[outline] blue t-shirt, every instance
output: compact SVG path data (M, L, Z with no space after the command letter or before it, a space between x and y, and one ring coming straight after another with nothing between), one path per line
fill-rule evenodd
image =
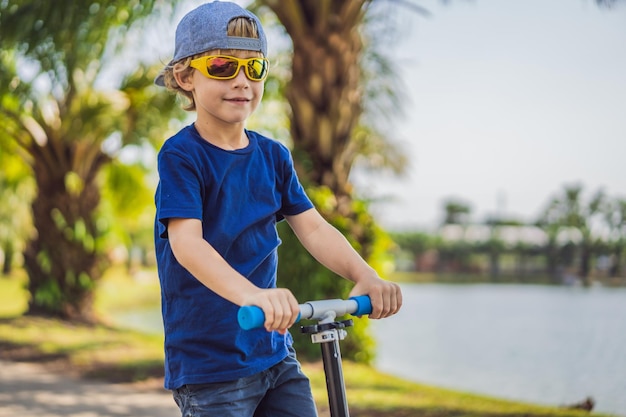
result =
M244 149L228 151L212 145L200 136L192 124L166 141L158 155L159 184L156 191L155 245L161 289L165 339L165 388L175 389L185 384L193 384L232 381L262 371L283 360L292 341L290 336L258 329L245 331L240 329L236 318L238 306L213 293L177 262L170 248L167 232L168 218L190 218L202 220L203 236L232 267L260 288L276 287L277 250L280 243L275 224L286 215L296 215L313 207L297 178L289 150L283 145L252 131L246 131L250 144Z

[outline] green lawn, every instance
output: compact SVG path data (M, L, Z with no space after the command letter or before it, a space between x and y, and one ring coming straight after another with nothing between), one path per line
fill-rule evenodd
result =
M22 316L27 304L27 294L23 288L25 277L19 273L12 277L0 277L0 357L22 360L34 360L45 363L56 363L58 368L67 369L84 376L115 382L126 382L162 377L162 364L163 360L162 337L114 328L106 325L89 326L69 323L47 318ZM406 381L377 371L371 367L345 361L343 367L347 393L352 417L401 417L416 416L439 417L482 417L515 416L538 417L543 416L580 417L590 414L580 411L541 407L442 389ZM121 269L111 269L101 282L96 296L96 310L105 322L107 310L153 305L159 301L158 284L153 272L143 271L131 279ZM315 397L324 416L327 402L324 373L320 362L303 365L312 382Z

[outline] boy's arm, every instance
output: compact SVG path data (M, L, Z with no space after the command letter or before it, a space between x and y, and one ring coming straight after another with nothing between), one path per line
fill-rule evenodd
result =
M260 289L230 266L222 256L203 238L201 221L196 219L187 219L176 218L168 220L168 236L173 253L179 263L208 288L217 294L239 306L248 305L255 305L263 309L266 318L265 327L268 331L277 330L284 334L295 321L299 312L298 302L289 290L280 288L268 289Z
M400 288L397 284L383 280L377 274L352 247L342 234L322 217L317 210L311 209L297 215L285 217L287 221L307 251L321 263L332 271L356 284L351 292L350 296L369 295L372 303L373 310L369 317L376 319L387 317L396 313L402 305L402 296Z

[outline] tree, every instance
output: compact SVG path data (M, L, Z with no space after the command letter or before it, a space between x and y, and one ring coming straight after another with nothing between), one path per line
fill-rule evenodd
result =
M406 162L402 153L396 150L386 136L379 133L372 121L375 117L362 118L366 111L373 111L374 107L364 104L365 95L378 90L378 98L387 105L392 96L393 82L382 83L387 74L390 81L397 80L385 65L388 60L375 60L374 48L364 45L366 16L372 0L337 1L297 0L257 0L255 8L258 15L262 5L268 6L284 27L292 42L291 77L283 90L290 107L290 129L295 166L301 179L323 216L343 233L362 256L372 265L386 241L366 207L367 203L356 198L349 182L349 174L357 158L365 157L371 166L379 165L392 166L399 172ZM325 296L334 298L345 295L350 290L343 282L312 261L296 242L291 230L280 225L280 233L283 244L280 249L281 263L279 270L279 282L293 290L297 297L304 300ZM361 355L361 360L368 360L369 350L363 347L369 343L364 336L360 348L345 348L346 356ZM306 346L298 346L299 353L306 352ZM358 338L352 337L349 344Z
M427 252L437 248L440 243L435 237L427 233L415 231L416 232L400 232L392 233L391 236L393 240L401 250L407 251L411 255L415 271L423 271L422 262L422 258Z
M33 218L37 233L28 243L24 256L30 294L29 313L52 315L71 319L92 320L91 307L93 288L105 265L102 239L108 227L100 221L98 213L100 198L100 172L124 146L161 138L169 120L164 115L170 114L176 106L169 97L150 87L155 73L141 64L135 72L119 78L109 90L98 86L105 85L102 73L111 67L116 52L133 26L154 12L156 1L124 1L92 2L84 8L70 2L37 1L0 2L0 36L2 40L0 84L0 122L4 130L3 135L12 139L24 153L36 182L37 192L32 204Z
M622 268L624 250L626 247L626 199L615 198L607 201L603 209L605 220L610 232L609 240L612 251L612 260L609 276L616 277L620 275Z
M402 173L407 164L406 156L389 136L379 132L392 130L381 127L384 121L389 122L402 113L397 100L401 95L400 78L394 73L395 69L383 55L383 47L375 42L383 38L389 42L389 28L380 22L389 22L382 16L383 10L370 8L371 0L341 1L291 0L287 1L257 0L252 7L257 14L262 14L264 5L270 9L284 27L292 42L291 77L284 88L279 89L286 97L289 105L292 148L296 169L306 189L327 188L335 195L338 213L353 225L345 228L361 249L361 254L366 257L372 243L366 240L368 235L358 223L357 215L352 209L355 195L349 180L350 173L357 159L370 169L390 169L397 174Z
M329 187L334 194L342 196L349 194L348 185L348 175L352 157L346 154L351 136L362 112L362 95L360 89L360 78L359 61L363 47L358 28L363 21L366 7L369 1L363 0L331 2L327 1L295 0L283 1L267 0L263 2L271 8L287 31L293 43L292 77L286 89L286 96L292 110L291 127L295 158L299 162L300 174L312 183Z
M387 166L393 166L400 170L407 164L404 156L370 124L362 123L361 117L365 111L364 95L372 92L372 88L378 88L377 98L387 103L400 91L393 83L394 77L392 68L384 64L385 60L378 56L375 48L364 45L364 25L371 0L339 1L293 0L286 1L264 0L256 2L268 6L275 14L291 39L293 50L291 66L291 77L284 91L291 110L291 133L294 157L300 175L305 183L328 187L338 198L347 197L346 203L348 207L352 191L349 181L349 175L357 157L372 153L372 144L376 142L385 146L374 146L378 155L388 162ZM387 81L375 87L375 79Z
M553 198L541 217L538 223L548 234L550 241L554 243L560 231L568 228L576 230L580 233L581 240L578 244L580 265L579 270L580 277L586 286L590 285L589 275L594 244L594 237L592 231L593 219L600 214L605 198L602 190L597 191L586 204L582 200L583 185L576 184L565 186L561 195ZM571 249L571 246L565 246L566 250Z
M452 224L467 225L469 221L469 217L471 213L471 207L467 204L463 202L452 199L448 199L444 204L444 216L443 225Z

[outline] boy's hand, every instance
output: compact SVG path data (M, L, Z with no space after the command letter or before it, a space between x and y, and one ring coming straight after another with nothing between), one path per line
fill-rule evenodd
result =
M265 317L264 327L268 332L277 331L284 335L290 327L295 323L299 313L299 306L298 302L294 296L288 289L280 288L273 288L271 289L263 289L256 293L251 297L247 299L244 305L254 305L259 307L263 310Z
M395 283L381 279L377 276L369 276L359 280L352 290L349 296L369 295L372 306L372 313L368 316L373 319L385 318L395 314L399 311L402 305L402 295L400 287Z

